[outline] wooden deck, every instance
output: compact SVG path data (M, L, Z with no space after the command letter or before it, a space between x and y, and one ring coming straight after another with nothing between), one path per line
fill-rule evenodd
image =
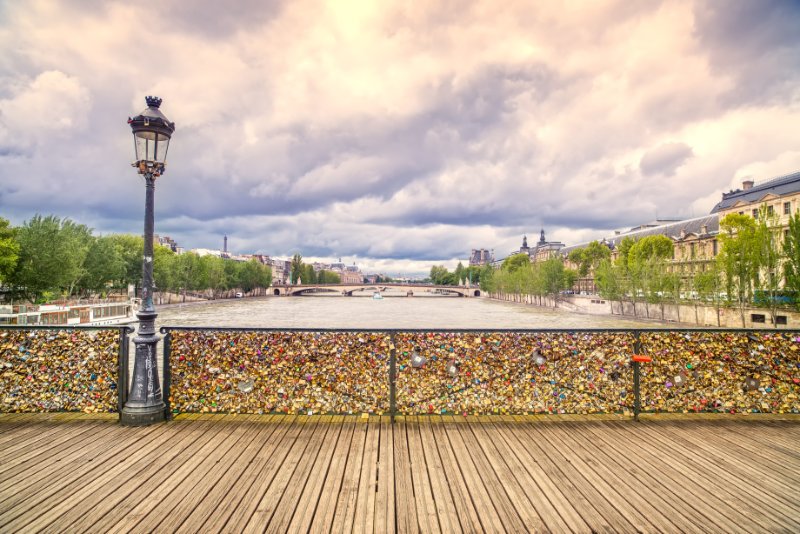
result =
M638 423L618 418L421 417L401 419L392 427L387 417L263 416L181 416L172 422L145 428L122 428L111 419L69 414L36 415L0 414L0 532L391 532L603 531L608 532L800 532L800 419L754 416L651 418Z

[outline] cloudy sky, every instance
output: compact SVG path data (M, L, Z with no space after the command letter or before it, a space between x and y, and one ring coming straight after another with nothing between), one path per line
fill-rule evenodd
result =
M550 238L573 245L654 219L706 215L723 192L752 177L756 182L800 170L800 2L792 0L530 2L498 1L375 2L162 0L157 3L90 1L0 1L0 214L18 225L36 213L67 216L100 232L142 233L144 182L129 166L134 148L126 118L143 110L145 94L163 97L162 111L176 124L166 172L156 186L156 232L174 237L183 247L221 248L224 233L233 251L357 262L367 272L427 272L433 263L452 267L473 248L492 248L500 258L519 246L523 233L535 241L542 227Z

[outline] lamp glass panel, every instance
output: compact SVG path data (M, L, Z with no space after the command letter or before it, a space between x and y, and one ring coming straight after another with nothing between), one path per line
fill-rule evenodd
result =
M137 161L146 161L164 163L168 149L169 139L166 135L160 134L154 132L140 131L135 134L136 150Z

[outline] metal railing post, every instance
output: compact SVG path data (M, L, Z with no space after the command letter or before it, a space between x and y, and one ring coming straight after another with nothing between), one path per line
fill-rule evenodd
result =
M171 420L172 418L170 398L171 382L171 367L170 363L171 353L171 333L167 330L163 341L163 395L165 406L165 420Z
M640 371L640 362L635 359L633 360L634 402L634 420L639 422L639 415L641 411ZM640 334L638 331L634 331L634 354L639 355L641 354L641 347Z
M118 396L118 404L117 408L121 419L122 410L127 401L128 391L128 376L129 354L129 327L123 326L120 330L120 344L118 358L117 388Z
M394 334L390 334L390 348L391 346L390 355L389 382L390 390L390 410L391 422L393 425L395 421L396 409L396 355L395 338Z

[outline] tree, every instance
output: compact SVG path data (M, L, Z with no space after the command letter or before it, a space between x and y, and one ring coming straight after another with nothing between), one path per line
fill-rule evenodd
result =
M239 271L239 282L238 286L246 293L250 293L262 283L261 267L263 267L259 261L254 258L241 264Z
M465 279L465 274L466 270L460 260L454 272L454 276L456 284L461 284Z
M298 252L292 257L291 264L291 283L295 285L300 278L302 282L302 272L303 266L302 257Z
M759 216L756 224L754 238L755 249L754 251L756 267L754 286L761 296L769 310L773 325L777 328L776 318L779 301L779 293L781 286L780 266L782 259L781 248L779 244L781 228L777 216L769 212L766 204L762 204L759 210Z
M590 271L594 271L601 261L609 259L611 254L610 249L605 245L597 241L592 241L586 247L571 251L568 257L569 261L578 266L577 273L580 277L584 277L588 275Z
M732 213L725 216L720 222L720 230L719 239L721 243L721 249L717 259L720 269L724 275L728 299L734 302L739 311L743 329L746 325L745 308L752 302L753 292L753 282L757 274L758 266L756 251L756 221L750 216Z
M84 294L104 292L110 284L122 278L125 266L113 239L109 237L98 237L93 239L86 256L84 272L77 285L80 292Z
M637 297L641 295L645 297L647 303L658 303L662 301L663 287L663 277L666 273L666 260L672 257L674 248L671 239L663 235L651 235L634 242L628 249L626 254L629 282L633 300L635 314ZM648 317L650 307L646 307Z
M553 299L554 307L556 307L560 294L566 287L565 267L561 258L551 258L541 263L541 274L543 287L545 295L549 296Z
M618 265L613 263L609 260L602 260L598 266L595 273L596 282L600 296L611 301L622 301L624 294L624 278L623 269Z
M143 248L143 237L129 234L114 234L107 238L113 243L122 264L122 268L119 279L114 281L114 285L117 287L125 288L130 284L138 287L141 282L142 274Z
M503 262L501 269L511 273L523 267L527 267L531 264L530 257L526 254L515 254L506 258Z
M321 270L318 274L318 283L323 284L337 284L341 283L341 279L340 275L331 271ZM379 276L377 282L385 282L390 281L385 279L382 280Z
M783 243L783 252L785 259L784 265L785 289L793 293L795 306L800 307L800 213L794 213L790 217L786 234Z
M479 279L479 286L482 292L491 294L496 291L496 286L494 278L495 274L495 270L492 266L487 264L483 266L480 270Z
M163 293L176 288L178 281L178 268L180 261L175 253L169 248L155 243L154 248L153 272L155 288L159 293L159 298L163 300Z
M20 246L15 237L15 230L11 228L8 220L0 217L0 286L3 283L16 267L20 250Z
M17 240L19 244L19 258L15 269L8 280L15 293L34 302L41 302L46 294L69 296L84 273L84 263L91 238L90 230L83 225L78 225L67 219L63 221L57 217L36 215L17 229Z
M696 303L700 300L704 302L713 302L716 311L717 319L717 326L721 326L720 311L722 301L720 293L722 288L721 275L718 263L712 263L710 269L695 274L693 278L693 283L697 296L695 302ZM696 322L697 320L697 307L695 303Z
M443 266L439 265L431 266L430 274L429 276L432 283L436 285L453 285L453 274L449 272L447 268Z

